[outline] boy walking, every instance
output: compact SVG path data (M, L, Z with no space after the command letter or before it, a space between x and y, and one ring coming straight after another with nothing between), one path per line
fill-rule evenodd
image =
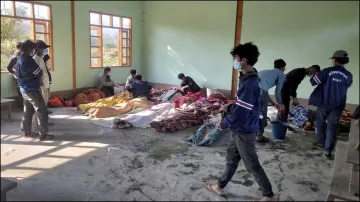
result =
M244 75L239 83L236 101L236 106L230 115L224 118L222 122L217 126L221 129L230 128L232 132L232 135L227 149L226 166L225 170L223 174L216 185L206 185L206 187L209 191L214 192L220 196L224 196L224 192L223 190L235 173L241 158L247 171L251 173L260 187L264 197L260 201L273 201L275 200L271 184L267 176L259 162L255 149L256 134L259 130L259 118L266 118L261 116L261 96L260 79L254 71L253 66L257 61L260 54L257 47L251 43L237 45L231 52L234 59L233 66L236 70L242 71Z

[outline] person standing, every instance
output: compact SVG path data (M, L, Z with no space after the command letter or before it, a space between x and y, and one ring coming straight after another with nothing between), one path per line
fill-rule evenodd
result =
M132 69L131 71L130 69L130 74L127 79L125 85L125 89L127 89L134 80L136 75L136 70Z
M48 52L49 50L50 45L45 45L49 47L45 49L43 51L44 56L43 57L44 63L45 61L46 71L47 72L49 79L49 87L48 92L49 90L49 95L48 100L50 97L51 93L50 86L52 83L52 79L51 72L50 72L52 68L51 63L50 57ZM48 113L50 114L53 112L48 109Z
M33 58L37 64L41 69L42 73L41 80L41 93L44 100L46 106L47 106L50 95L50 80L48 72L47 67L43 58L44 58L46 50L51 46L47 45L44 41L39 40L35 43L37 44L36 52ZM38 131L38 129L37 114L35 113L33 117L33 121L32 125L34 129L33 131ZM48 122L48 126L52 124L53 123Z
M12 74L13 78L13 80L16 90L17 93L20 98L22 97L22 93L21 95L20 89L18 85L18 79L17 64L18 58L20 55L22 51L21 50L22 42L20 42L16 45L16 49L17 49L13 56L11 58L7 67L8 72L9 72ZM17 104L19 105L17 106L22 106L23 104L23 103L22 99L19 99Z
M182 94L182 95L186 95L187 93L191 92L195 93L200 92L201 89L200 88L197 84L191 77L187 76L186 76L182 73L180 73L177 78L181 80L181 88L179 89Z
M278 104L280 104L282 110L284 106L282 105L281 92L282 87L285 80L285 75L284 73L286 65L285 61L283 59L279 59L274 61L274 69L269 70L265 70L258 72L259 78L261 79L262 101L262 117L260 123L260 130L256 138L257 142L261 143L265 143L269 141L266 137L263 136L264 130L267 125L267 110L269 102L270 101L272 105L276 104L271 100L268 93L268 90L275 86L276 86L275 93L275 97Z
M39 125L40 141L50 140L54 138L54 136L48 134L48 117L47 108L41 93L41 79L43 72L42 70L32 57L35 54L36 44L30 40L26 40L22 45L23 53L19 55L18 62L18 82L24 101L24 112L21 124L21 131L25 132L25 137L31 137L32 121L34 113L36 113Z
M349 63L349 58L348 53L344 50L337 50L330 59L332 59L332 66L324 69L310 79L312 86L317 86L310 96L309 101L309 105L317 106L316 123L316 130L318 141L313 145L323 148L323 157L330 159L331 157L331 153L334 148L336 140L336 133L338 124L342 114L343 109L345 108L347 96L347 91L353 81L353 77L352 73L345 69L345 65Z
M223 190L236 172L239 163L242 158L245 167L255 178L262 191L263 197L262 201L275 201L274 195L271 184L267 176L259 162L255 147L256 134L259 130L259 116L261 116L261 95L260 80L257 74L253 70L253 66L257 61L260 54L257 47L251 43L237 45L231 52L234 59L233 66L235 69L240 70L245 74L240 81L237 92L236 105L232 112L221 121L218 126L221 129L229 128L232 132L231 138L227 148L226 167L224 172L216 185L206 185L206 189L221 196L225 195Z
M297 68L292 70L288 73L286 75L281 91L281 95L282 103L284 104L285 112L283 116L283 120L281 121L287 122L289 112L290 108L290 100L292 97L292 104L294 105L298 105L299 103L297 97L297 91L298 87L303 80L306 76L310 77L315 75L316 73L320 72L321 69L319 65L313 65L307 68Z

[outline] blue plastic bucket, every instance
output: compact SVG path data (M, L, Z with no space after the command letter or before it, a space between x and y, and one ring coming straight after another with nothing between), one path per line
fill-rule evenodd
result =
M285 139L286 134L288 126L289 125L285 122L271 122L272 131L272 135L274 139L278 139L281 140Z

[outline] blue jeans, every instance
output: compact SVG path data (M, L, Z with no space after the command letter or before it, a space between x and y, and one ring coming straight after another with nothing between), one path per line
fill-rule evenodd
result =
M322 107L317 107L316 122L316 126L318 139L318 143L324 146L324 152L330 155L334 147L336 139L337 128L342 112L342 110L329 109ZM325 127L327 127L326 130L327 130L325 135ZM327 123L326 125L326 121L327 119Z

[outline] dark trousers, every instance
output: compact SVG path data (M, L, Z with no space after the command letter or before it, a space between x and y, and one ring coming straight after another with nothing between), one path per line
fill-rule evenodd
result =
M337 129L340 118L341 118L342 110L327 109L327 108L317 106L316 123L316 125L318 141L319 144L324 145L324 152L330 155L335 146ZM326 128L326 135L325 132L325 126ZM327 120L327 125L326 123Z
M17 102L18 107L22 107L23 103L23 100L22 95L20 91L20 87L18 85L18 80L14 77L13 76L13 81L15 86L18 97Z
M291 97L290 92L290 85L286 82L284 82L281 92L281 98L284 105L285 111L283 115L281 117L281 121L286 122L287 122L288 118L288 116L290 108L290 101Z
M35 92L24 93L22 94L24 102L24 111L22 120L21 125L21 131L26 132L31 132L32 126L32 120L35 113L37 114L38 123L40 135L46 135L48 132L48 113L47 108L41 93L40 90Z
M267 126L267 111L269 100L269 95L267 91L263 90L262 91L262 100L261 107L262 119L259 120L260 126L259 134L257 135L263 135L265 127Z
M262 190L263 196L272 197L273 195L272 187L267 176L259 162L258 157L256 153L255 146L256 134L242 134L233 132L231 136L227 150L226 163L226 167L224 172L218 182L219 187L223 189L228 183L232 178L236 171L239 163L242 158L244 165L248 172L250 172L254 177L256 181Z
M102 86L100 90L104 93L106 97L109 97L114 96L114 87L110 86Z

